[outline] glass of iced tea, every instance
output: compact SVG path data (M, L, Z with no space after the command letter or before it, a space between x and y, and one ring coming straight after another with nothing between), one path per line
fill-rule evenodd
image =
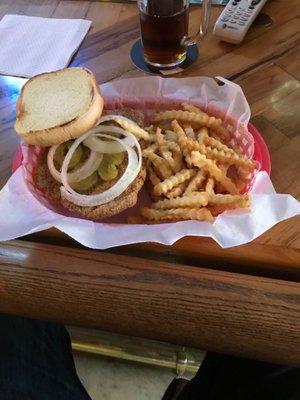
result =
M158 68L167 68L179 66L185 60L188 46L196 43L198 39L203 37L207 30L209 22L211 5L211 0L203 0L202 11L202 20L198 32L193 36L189 36L188 30L189 20L189 0L138 0L140 15L141 34L144 52L145 61L151 66Z

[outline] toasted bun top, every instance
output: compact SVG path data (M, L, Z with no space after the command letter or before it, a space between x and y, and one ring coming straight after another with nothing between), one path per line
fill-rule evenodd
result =
M103 101L94 75L88 70L84 68L69 68L42 74L29 79L22 89L17 105L17 116L15 124L15 130L24 140L31 144L46 146L61 143L67 140L74 139L80 136L93 127L101 115L103 107Z

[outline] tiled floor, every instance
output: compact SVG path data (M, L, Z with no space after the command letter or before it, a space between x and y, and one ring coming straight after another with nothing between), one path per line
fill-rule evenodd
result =
M75 353L74 356L77 372L83 384L93 400L161 400L162 396L168 385L175 376L174 372L170 369L155 367L123 361L121 360L83 353Z

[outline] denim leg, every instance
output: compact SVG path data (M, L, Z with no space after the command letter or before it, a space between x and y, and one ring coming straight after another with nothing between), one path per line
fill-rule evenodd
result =
M185 385L180 393L176 398L178 400L264 400L300 400L300 369L273 364L231 356L213 353L207 353L205 358L196 375L190 382Z
M0 314L0 400L91 400L77 376L73 359L69 334L63 325L15 316Z

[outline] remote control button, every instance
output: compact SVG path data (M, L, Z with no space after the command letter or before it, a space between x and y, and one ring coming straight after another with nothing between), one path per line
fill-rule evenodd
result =
M247 18L251 16L252 15L248 13L244 13L243 16Z
M246 24L243 22L238 22L238 25L243 26Z
M261 0L252 0L251 5L254 6L260 3Z
M236 6L238 4L235 0L232 4L234 6Z
M233 20L228 21L232 24L236 24L238 22L234 20Z
M225 22L229 21L229 18L221 18L222 23L223 22Z
M249 20L246 18L241 18L241 21L246 22Z
M249 9L252 10L255 8L253 6L249 6Z

